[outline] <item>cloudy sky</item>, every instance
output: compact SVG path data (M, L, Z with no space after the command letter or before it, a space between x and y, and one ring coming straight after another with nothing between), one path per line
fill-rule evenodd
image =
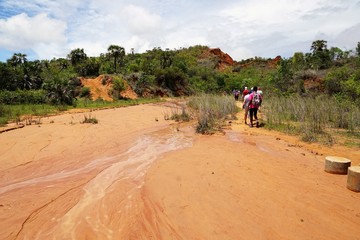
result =
M278 55L289 58L295 51L310 52L311 43L315 40L327 40L329 48L335 46L345 50L354 49L360 40L360 0L171 0L10 0L0 0L0 61L5 61L18 52L27 54L29 60L65 57L74 48L83 48L88 56L96 56L107 51L108 46L112 44L124 47L127 54L133 47L135 52L142 53L155 47L175 49L197 45L205 45L211 47L218 47L238 61L256 56L269 58Z

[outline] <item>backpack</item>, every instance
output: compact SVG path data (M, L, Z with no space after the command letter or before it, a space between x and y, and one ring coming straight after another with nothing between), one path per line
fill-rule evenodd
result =
M239 96L239 92L237 90L235 93L236 98L237 97Z
M261 104L261 99L260 94L256 93L255 92L252 99L252 103L253 107L258 108Z

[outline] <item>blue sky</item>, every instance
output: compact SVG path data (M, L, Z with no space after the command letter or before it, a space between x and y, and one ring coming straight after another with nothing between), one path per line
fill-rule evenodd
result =
M290 57L295 51L309 52L311 43L316 40L326 40L329 47L335 46L345 50L354 49L360 40L360 0L207 0L53 0L0 0L0 61L5 61L11 57L13 53L23 53L28 55L29 60L65 57L74 48L83 48L88 56L96 56L107 51L108 46L112 44L124 47L127 53L133 48L140 53L155 47L177 49L200 44L220 48L238 61L257 56L268 58L277 56Z

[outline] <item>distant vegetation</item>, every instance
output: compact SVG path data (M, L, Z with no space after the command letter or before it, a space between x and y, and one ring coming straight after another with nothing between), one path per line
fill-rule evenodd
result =
M360 72L359 67L360 41L356 47L356 51L346 51L334 46L328 49L326 40L318 40L313 42L308 53L296 52L290 59L267 59L256 57L220 67L223 60L221 55L212 54L207 46L196 46L175 50L155 48L139 55L133 52L126 54L123 47L115 45L110 45L107 52L97 57L88 57L84 50L79 48L71 51L66 58L43 60L28 61L26 54L16 53L6 63L0 62L0 103L4 104L43 103L49 103L57 105L71 105L76 104L76 98L88 96L88 89L82 89L79 77L96 77L101 74L109 75L115 78L114 85L114 90L120 90L124 88L123 81L127 81L135 92L140 96L176 96L191 95L201 93L217 93L230 92L234 89L241 89L245 86L250 87L256 85L261 86L268 95L287 95L295 93L306 95L321 93L349 98L359 103L360 87Z
M359 118L355 113L360 105L360 42L355 46L355 50L344 50L337 47L328 48L326 40L316 40L309 47L309 52L296 52L288 59L284 59L279 56L273 59L266 59L258 57L230 63L225 62L222 55L215 54L206 46L196 46L174 50L157 48L153 49L141 54L135 53L133 48L130 53L126 53L123 47L116 45L110 45L106 52L97 57L88 57L82 48L72 50L65 58L28 61L26 54L16 53L4 63L0 61L0 119L3 123L10 119L14 119L24 113L19 110L10 117L6 117L12 106L27 105L37 105L62 106L57 108L64 108L82 105L89 103L90 90L81 85L80 77L96 77L102 74L111 76L113 87L112 96L116 99L121 99L118 93L125 88L125 82L141 97L149 98L161 96L190 96L202 93L213 94L230 94L233 89L242 89L246 86L260 86L264 93L264 110L267 114L268 126L282 125L291 121L300 123L302 129L314 128L310 126L305 126L305 119L310 119L320 112L334 115L321 118L322 123L311 120L313 124L320 124L322 128L342 128L355 135L359 129ZM324 108L314 108L314 106L323 106L321 102L332 103ZM310 134L306 135L309 140L317 138ZM201 132L204 121L199 128ZM338 109L333 112L332 108Z

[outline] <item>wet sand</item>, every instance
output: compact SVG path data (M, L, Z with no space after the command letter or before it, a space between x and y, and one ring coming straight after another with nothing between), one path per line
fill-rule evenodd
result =
M75 113L43 118L41 125L33 125L0 134L0 239L360 239L360 194L346 189L346 176L324 173L324 156L332 155L350 158L355 166L360 163L360 150L334 146L330 148L314 144L305 144L292 137L262 129L250 128L243 123L241 113L224 134L205 136L195 134L192 124L180 124L164 120L164 116L172 113L172 104L165 103L96 111L89 113ZM98 124L79 124L89 114L97 118Z

